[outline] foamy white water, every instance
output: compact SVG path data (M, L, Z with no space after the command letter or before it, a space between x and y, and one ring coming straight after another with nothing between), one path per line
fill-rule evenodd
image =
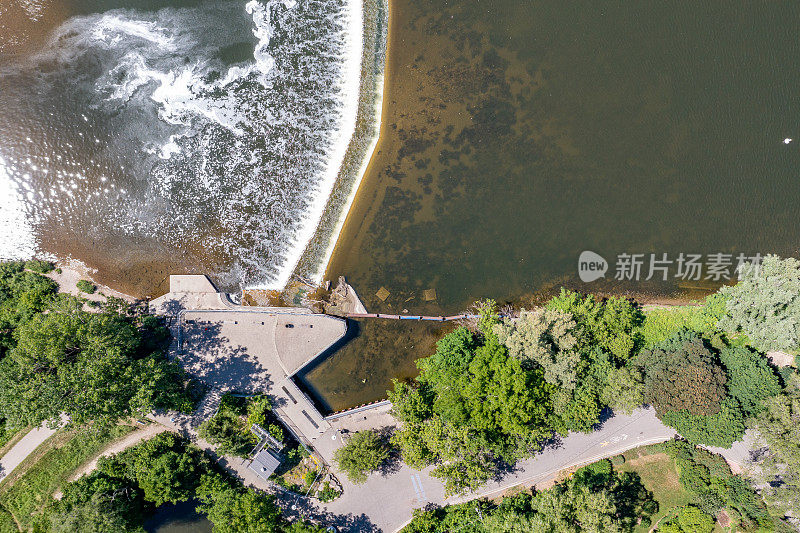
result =
M15 126L0 132L0 152L8 164L4 190L14 186L17 218L22 215L34 239L16 248L30 251L39 234L53 228L95 253L137 261L167 262L173 257L217 277L225 287L248 285L283 288L322 214L355 127L363 34L360 0L238 0L154 11L118 10L70 19L56 31L49 46L37 54L0 65L0 78L15 90L0 93L0 119Z
M0 156L0 229L0 259L30 259L36 251L36 245L33 230L28 220L25 206L24 197L17 184L12 181L5 160Z
M346 42L347 52L340 79L339 86L344 102L339 126L333 136L334 144L329 156L320 185L309 210L301 225L296 242L287 258L287 266L281 274L282 281L277 288L284 286L300 258L306 245L312 237L321 218L341 167L356 126L363 43L363 5L361 0L348 0ZM320 282L334 245L342 224L343 220L332 237L329 252L320 266L313 281ZM357 182L352 192L353 199L358 186ZM344 213L343 218L349 210L349 204ZM364 167L360 174L363 178ZM267 284L266 288L275 288Z

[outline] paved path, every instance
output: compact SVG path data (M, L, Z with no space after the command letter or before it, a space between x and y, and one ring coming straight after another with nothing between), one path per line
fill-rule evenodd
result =
M24 461L34 450L50 437L54 435L57 430L48 428L45 424L30 431L7 452L0 460L0 480L2 480Z
M424 507L429 504L446 505L480 497L493 497L518 484L532 485L549 480L560 470L610 457L636 447L668 440L675 435L675 431L659 422L652 409L639 409L629 416L619 415L606 420L600 429L590 434L573 433L533 458L518 462L515 470L499 480L492 481L476 492L463 497L445 498L443 483L429 475L430 469L418 471L401 464L397 471L385 476L373 474L364 485L352 485L343 474L337 474L345 490L342 497L328 504L321 505L310 501L298 502L298 512L319 516L328 523L333 523L348 531L397 531L410 520L414 509Z

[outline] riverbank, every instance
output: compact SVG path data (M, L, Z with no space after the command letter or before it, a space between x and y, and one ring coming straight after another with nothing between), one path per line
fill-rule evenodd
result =
M379 140L383 114L384 75L387 52L389 5L387 0L353 0L362 1L363 25L363 38L358 103L355 128L345 153L338 175L313 235L308 242L294 269L293 276L320 284L358 190L371 161Z

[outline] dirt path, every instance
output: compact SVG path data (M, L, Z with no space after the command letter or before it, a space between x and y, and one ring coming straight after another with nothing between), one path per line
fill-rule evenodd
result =
M98 460L102 457L107 457L123 451L143 441L151 438L162 432L169 431L169 428L158 424L150 424L140 429L135 431L112 443L97 456L79 468L69 480L74 481L83 476L92 472L97 468Z

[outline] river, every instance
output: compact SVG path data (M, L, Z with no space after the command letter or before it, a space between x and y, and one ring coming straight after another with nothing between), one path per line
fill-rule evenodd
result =
M371 312L439 315L460 312L481 297L530 306L563 284L586 291L630 295L647 301L704 297L726 280L677 278L679 254L729 254L733 270L739 253L797 255L800 230L800 72L794 67L800 44L795 37L800 7L797 3L742 3L724 6L658 2L616 3L496 0L462 2L393 0L381 139L331 261L327 279L345 274ZM378 353L371 349L379 340L365 339L316 368L310 379L324 397L343 397L372 383L358 400L382 398L392 375L403 376L413 371L413 359L431 353L401 343ZM610 265L605 277L588 284L578 280L578 258L585 249L599 253ZM621 253L646 254L640 280L614 280L616 259ZM659 270L648 282L650 252L673 261L665 282ZM395 372L365 374L383 364L399 369ZM327 381L329 376L349 376L356 379Z
M527 306L562 286L655 300L706 296L727 279L679 277L679 254L727 254L729 275L739 254L797 255L800 230L800 72L795 67L800 45L795 36L800 5L790 2L746 3L724 6L646 1L637 3L392 0L381 137L328 267L327 280L345 274L371 311L436 315L458 313L483 296ZM287 278L330 180L351 116L352 10L342 0L226 1L9 0L0 10L4 39L0 53L0 207L0 256L46 252L77 257L98 270L98 279L133 294L157 295L171 272L207 272L224 287L279 286ZM303 376L306 383L333 410L384 396L391 378L415 375L414 359L429 354L442 331L393 323L363 323L359 338ZM670 271L649 276L646 261L639 279L613 279L620 254L668 255ZM588 250L607 260L606 276L587 284L578 278L578 258Z
M361 0L9 0L0 6L0 196L0 258L24 258L34 254L78 259L97 270L96 279L128 294L155 297L166 291L168 274L201 272L211 275L220 286L233 292L244 286L283 288L321 216L355 125L362 46Z

